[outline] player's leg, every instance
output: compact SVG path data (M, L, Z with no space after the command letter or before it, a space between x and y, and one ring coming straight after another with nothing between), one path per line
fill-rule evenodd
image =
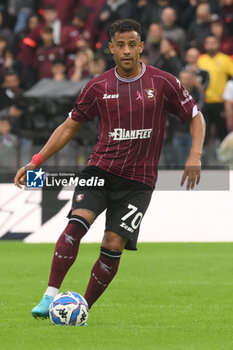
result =
M94 212L84 209L77 209L73 210L68 223L58 240L55 247L54 254L52 262L48 286L41 301L37 306L32 309L32 315L35 317L48 318L49 306L55 296L59 293L59 289L65 276L72 265L76 259L78 253L80 242L82 238L86 233L93 222L96 216Z
M109 198L109 203L106 215L106 226L105 233L100 250L100 255L95 264L91 272L91 276L84 296L87 301L90 308L106 289L116 274L118 269L123 249L136 250L137 240L141 221L149 204L151 198L152 190L146 186L124 179L118 178L117 181L113 182L113 190L108 192Z
M106 231L103 238L100 250L100 255L92 269L90 278L84 297L86 300L90 309L95 301L99 298L108 286L116 274L118 270L119 265L122 252L127 242L127 238L120 235L114 232L110 231Z
M78 185L75 189L73 197L71 215L69 214L69 220L68 224L58 240L55 249L51 269L48 286L45 292L44 297L40 303L32 311L33 316L43 318L48 317L49 306L55 295L57 295L62 282L65 276L77 257L80 241L87 231L95 219L106 207L106 196L104 188L92 187L89 186L85 188ZM95 169L85 168L81 176L87 180L91 177L96 176L100 178L100 174Z
M52 294L52 297L56 295L59 289L65 276L77 257L78 252L81 239L87 232L90 226L93 222L97 214L85 209L74 209L70 218L68 224L57 241L54 253L48 285L47 294L50 295L49 291L53 289L56 294Z

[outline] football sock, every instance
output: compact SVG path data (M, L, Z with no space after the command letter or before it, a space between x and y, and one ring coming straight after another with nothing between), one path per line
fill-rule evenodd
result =
M59 293L59 289L54 287L48 287L45 292L44 295L46 295L54 297Z
M53 258L49 280L48 287L54 287L59 289L64 278L70 268L74 262L77 256L80 243L81 240L88 230L90 226L86 220L80 216L76 215L72 215L65 229L59 238L56 245Z
M111 250L101 247L100 251L100 255L98 259L93 267L91 273L91 275L84 297L86 300L90 309L95 301L98 299L108 286L116 274L117 272L122 252Z

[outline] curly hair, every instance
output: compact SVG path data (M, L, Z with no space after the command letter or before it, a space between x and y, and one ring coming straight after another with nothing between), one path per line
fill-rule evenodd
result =
M120 19L113 23L110 27L109 34L110 40L113 38L116 32L122 33L127 32L136 31L139 37L141 38L141 27L140 23L132 19Z

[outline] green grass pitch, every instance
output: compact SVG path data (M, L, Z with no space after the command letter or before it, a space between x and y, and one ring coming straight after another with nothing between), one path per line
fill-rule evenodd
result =
M106 291L93 307L89 315L88 327L67 327L55 326L48 320L34 320L29 311L39 302L46 286L54 245L46 244L31 245L18 242L0 242L0 350L65 350L77 349L88 350L152 350L223 350L233 349L233 243L190 243L138 244L138 252L124 252L118 274ZM73 290L83 294L88 281L91 268L99 253L99 244L83 244L80 248L79 257L67 276L60 291Z

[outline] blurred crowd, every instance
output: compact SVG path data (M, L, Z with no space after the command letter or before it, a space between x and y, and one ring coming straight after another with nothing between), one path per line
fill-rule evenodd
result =
M56 83L64 81L76 82L95 77L114 66L113 58L108 48L108 30L111 24L118 19L132 18L142 23L142 38L146 45L140 60L177 76L196 101L200 110L202 110L207 124L206 146L217 145L233 130L233 63L233 0L75 0L0 0L0 147L13 147L25 142L25 129L27 129L26 118L36 118L36 114L31 115L29 105L34 102L25 99L24 93L33 88L44 79L50 79ZM168 117L165 145L171 145L176 151L175 165L183 165L187 153L191 143L188 126L180 124L174 116ZM77 96L73 96L73 102Z

